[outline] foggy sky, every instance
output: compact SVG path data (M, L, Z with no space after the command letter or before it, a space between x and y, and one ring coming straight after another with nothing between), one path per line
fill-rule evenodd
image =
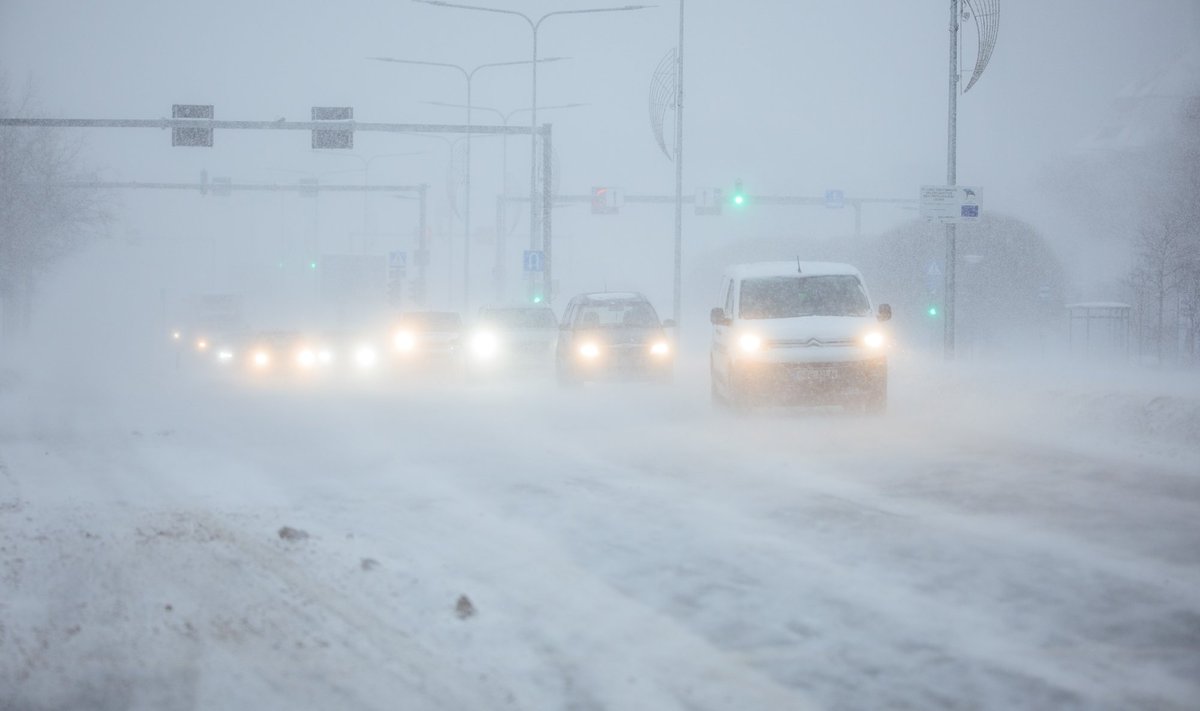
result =
M0 4L0 67L15 90L30 84L40 116L150 118L168 116L172 103L212 103L218 119L305 120L312 105L351 105L358 121L464 122L466 112L426 105L425 101L464 102L466 86L455 71L367 61L379 55L467 65L529 58L529 28L517 18L437 8L405 2L204 2L3 0ZM685 195L701 187L729 187L740 177L752 193L818 195L833 187L853 196L915 197L919 185L945 181L947 2L874 0L853 2L689 2L685 43ZM958 182L985 187L985 207L1064 230L1052 198L1038 194L1038 174L1094 129L1120 89L1184 49L1197 27L1195 0L1067 0L1051 3L1013 0L1002 3L999 43L985 76L960 102ZM594 185L616 185L630 192L667 194L673 191L673 166L658 152L649 127L647 99L651 71L677 38L677 4L668 2L642 12L551 18L541 28L539 54L572 58L539 69L539 105L586 102L588 107L540 114L554 126L562 193L585 193ZM175 243L159 256L171 262L220 231L223 256L265 258L292 234L316 229L321 251L343 251L348 233L365 229L411 234L412 207L387 198L322 197L318 206L295 198L235 196L216 208L195 195L120 194L117 233L135 241ZM362 182L361 161L311 152L306 133L219 132L213 149L171 149L168 133L93 129L85 135L87 159L111 180L197 180L201 170L240 181L289 182L309 174L328 182ZM617 218L592 217L585 207L558 210L555 217L565 291L624 280L661 301L669 298L671 214L666 206L626 208ZM370 182L432 183L435 230L461 233L445 200L447 148L441 140L359 133L353 153L364 157L420 150L421 155L378 159L370 168ZM739 236L851 233L850 211L762 209L735 218L701 219L684 212L689 250L701 250ZM477 230L492 230L500 181L500 139L475 139L473 212ZM483 69L475 80L475 104L509 110L530 105L528 67ZM603 2L493 2L534 15L554 9L605 6ZM509 171L518 186L528 184L528 144L512 138ZM865 213L864 228L876 233L913 214L883 208ZM486 239L475 246L481 291L487 283L492 249ZM974 28L967 28L965 66L973 62ZM522 223L510 240L518 246L528 236Z

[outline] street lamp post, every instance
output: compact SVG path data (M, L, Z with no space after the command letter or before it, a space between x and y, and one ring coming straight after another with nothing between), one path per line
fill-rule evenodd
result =
M503 299L506 288L504 257L507 249L506 240L506 201L501 199L498 206L496 254L494 269L494 279L495 297L498 301ZM527 107L515 109L506 113L497 108L476 106L473 109L491 112L499 117L503 125L507 126L511 118L518 113L532 111ZM507 196L508 175L507 170L507 148L508 136L506 133L503 137L502 152L502 179L501 190L505 197ZM576 108L588 105L582 102L558 105L537 107L539 111ZM466 108L462 105L443 102L424 102L430 105L452 108Z
M485 68L531 64L535 66L539 61L544 62L561 61L564 57L554 57L538 60L535 53L533 60L523 60L480 64L469 70L459 64L380 57L368 57L373 60L387 62L440 67L455 69L461 73L466 82L466 121L467 125L466 140L466 160L464 190L464 278L463 291L464 307L470 308L470 250L471 228L471 137L472 115L472 90L473 78L478 71Z
M504 9L447 2L443 0L412 0L414 2L441 7L471 10L516 16L525 20L530 27L532 38L532 78L530 110L531 114L530 128L531 132L530 201L530 249L537 249L539 245L537 233L539 201L537 191L537 77L538 32L542 23L552 16L575 14L589 14L613 12L634 11L654 7L650 5L629 5L617 7L594 8L552 11L544 14L535 19L519 11ZM546 294L549 300L551 289L547 283Z

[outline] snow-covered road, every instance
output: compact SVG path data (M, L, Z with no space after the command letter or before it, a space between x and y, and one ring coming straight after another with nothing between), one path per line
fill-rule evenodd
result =
M562 392L544 383L434 384L380 388L255 388L161 374L90 386L31 378L7 381L0 400L0 709L801 709L805 708L1190 709L1200 704L1200 397L1041 377L1029 381L979 368L948 369L907 361L895 367L892 409L878 419L827 411L778 411L735 416L710 409L703 369L691 368L670 387L618 385Z

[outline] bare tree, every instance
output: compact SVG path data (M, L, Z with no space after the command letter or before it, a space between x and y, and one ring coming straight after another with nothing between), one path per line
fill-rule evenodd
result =
M0 131L0 337L7 341L28 331L31 322L32 305L38 279L46 269L96 235L109 218L96 192L68 186L86 178L79 167L81 145L50 129L3 127ZM11 100L6 81L0 76L0 115L14 117L27 114L31 102L28 90L20 101Z

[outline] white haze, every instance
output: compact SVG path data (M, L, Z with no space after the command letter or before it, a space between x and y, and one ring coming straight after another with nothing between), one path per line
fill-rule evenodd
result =
M911 210L866 207L858 244L850 209L759 207L713 219L685 213L684 295L677 376L671 385L603 384L562 391L549 376L478 383L455 380L250 385L178 365L169 337L197 293L242 293L253 329L329 326L313 274L279 273L278 262L352 251L366 230L378 251L414 248L416 205L387 196L131 191L104 194L113 219L105 235L42 275L29 334L0 350L0 709L522 709L1195 708L1200 693L1200 393L1197 371L1073 357L1061 319L1017 329L1022 338L973 342L954 363L941 359L940 323L897 308L888 414L873 418L832 408L774 408L739 416L709 405L708 322L720 271L730 261L805 258L861 260L875 302L906 303L876 244L914 220ZM174 103L214 103L217 119L307 120L311 105L353 105L358 121L461 123L464 113L423 104L464 100L455 72L367 61L379 55L470 65L528 57L528 30L520 20L398 2L194 3L0 1L0 69L14 88L29 83L39 117L162 118ZM752 194L910 198L945 177L946 2L692 2L687 5L684 193L743 180ZM1127 243L1096 242L1049 177L1098 128L1121 90L1187 50L1200 32L1197 2L1008 1L991 67L960 103L959 182L984 186L984 211L1022 220L1042 235L1065 272L1055 299L1108 298L1132 259ZM98 129L80 133L83 167L111 181L197 181L202 170L240 182L430 183L431 305L466 312L490 300L500 139L475 138L472 301L462 302L462 226L447 200L447 148L439 139L359 133L353 153L375 164L310 150L305 132L218 132L213 149L172 148L166 131ZM674 174L647 127L648 76L677 35L675 4L635 13L547 20L539 53L573 58L540 69L539 104L588 103L538 117L553 124L563 195L610 184L638 194L671 194ZM616 216L594 216L584 204L555 210L557 309L579 290L636 289L671 314L672 214L668 205L628 205ZM508 110L529 105L528 70L482 70L474 101ZM507 302L520 297L520 254L529 236L523 216L509 237ZM528 188L528 141L509 139L509 170L517 193ZM495 2L532 14L594 2ZM456 616L458 598L469 596L475 614Z

